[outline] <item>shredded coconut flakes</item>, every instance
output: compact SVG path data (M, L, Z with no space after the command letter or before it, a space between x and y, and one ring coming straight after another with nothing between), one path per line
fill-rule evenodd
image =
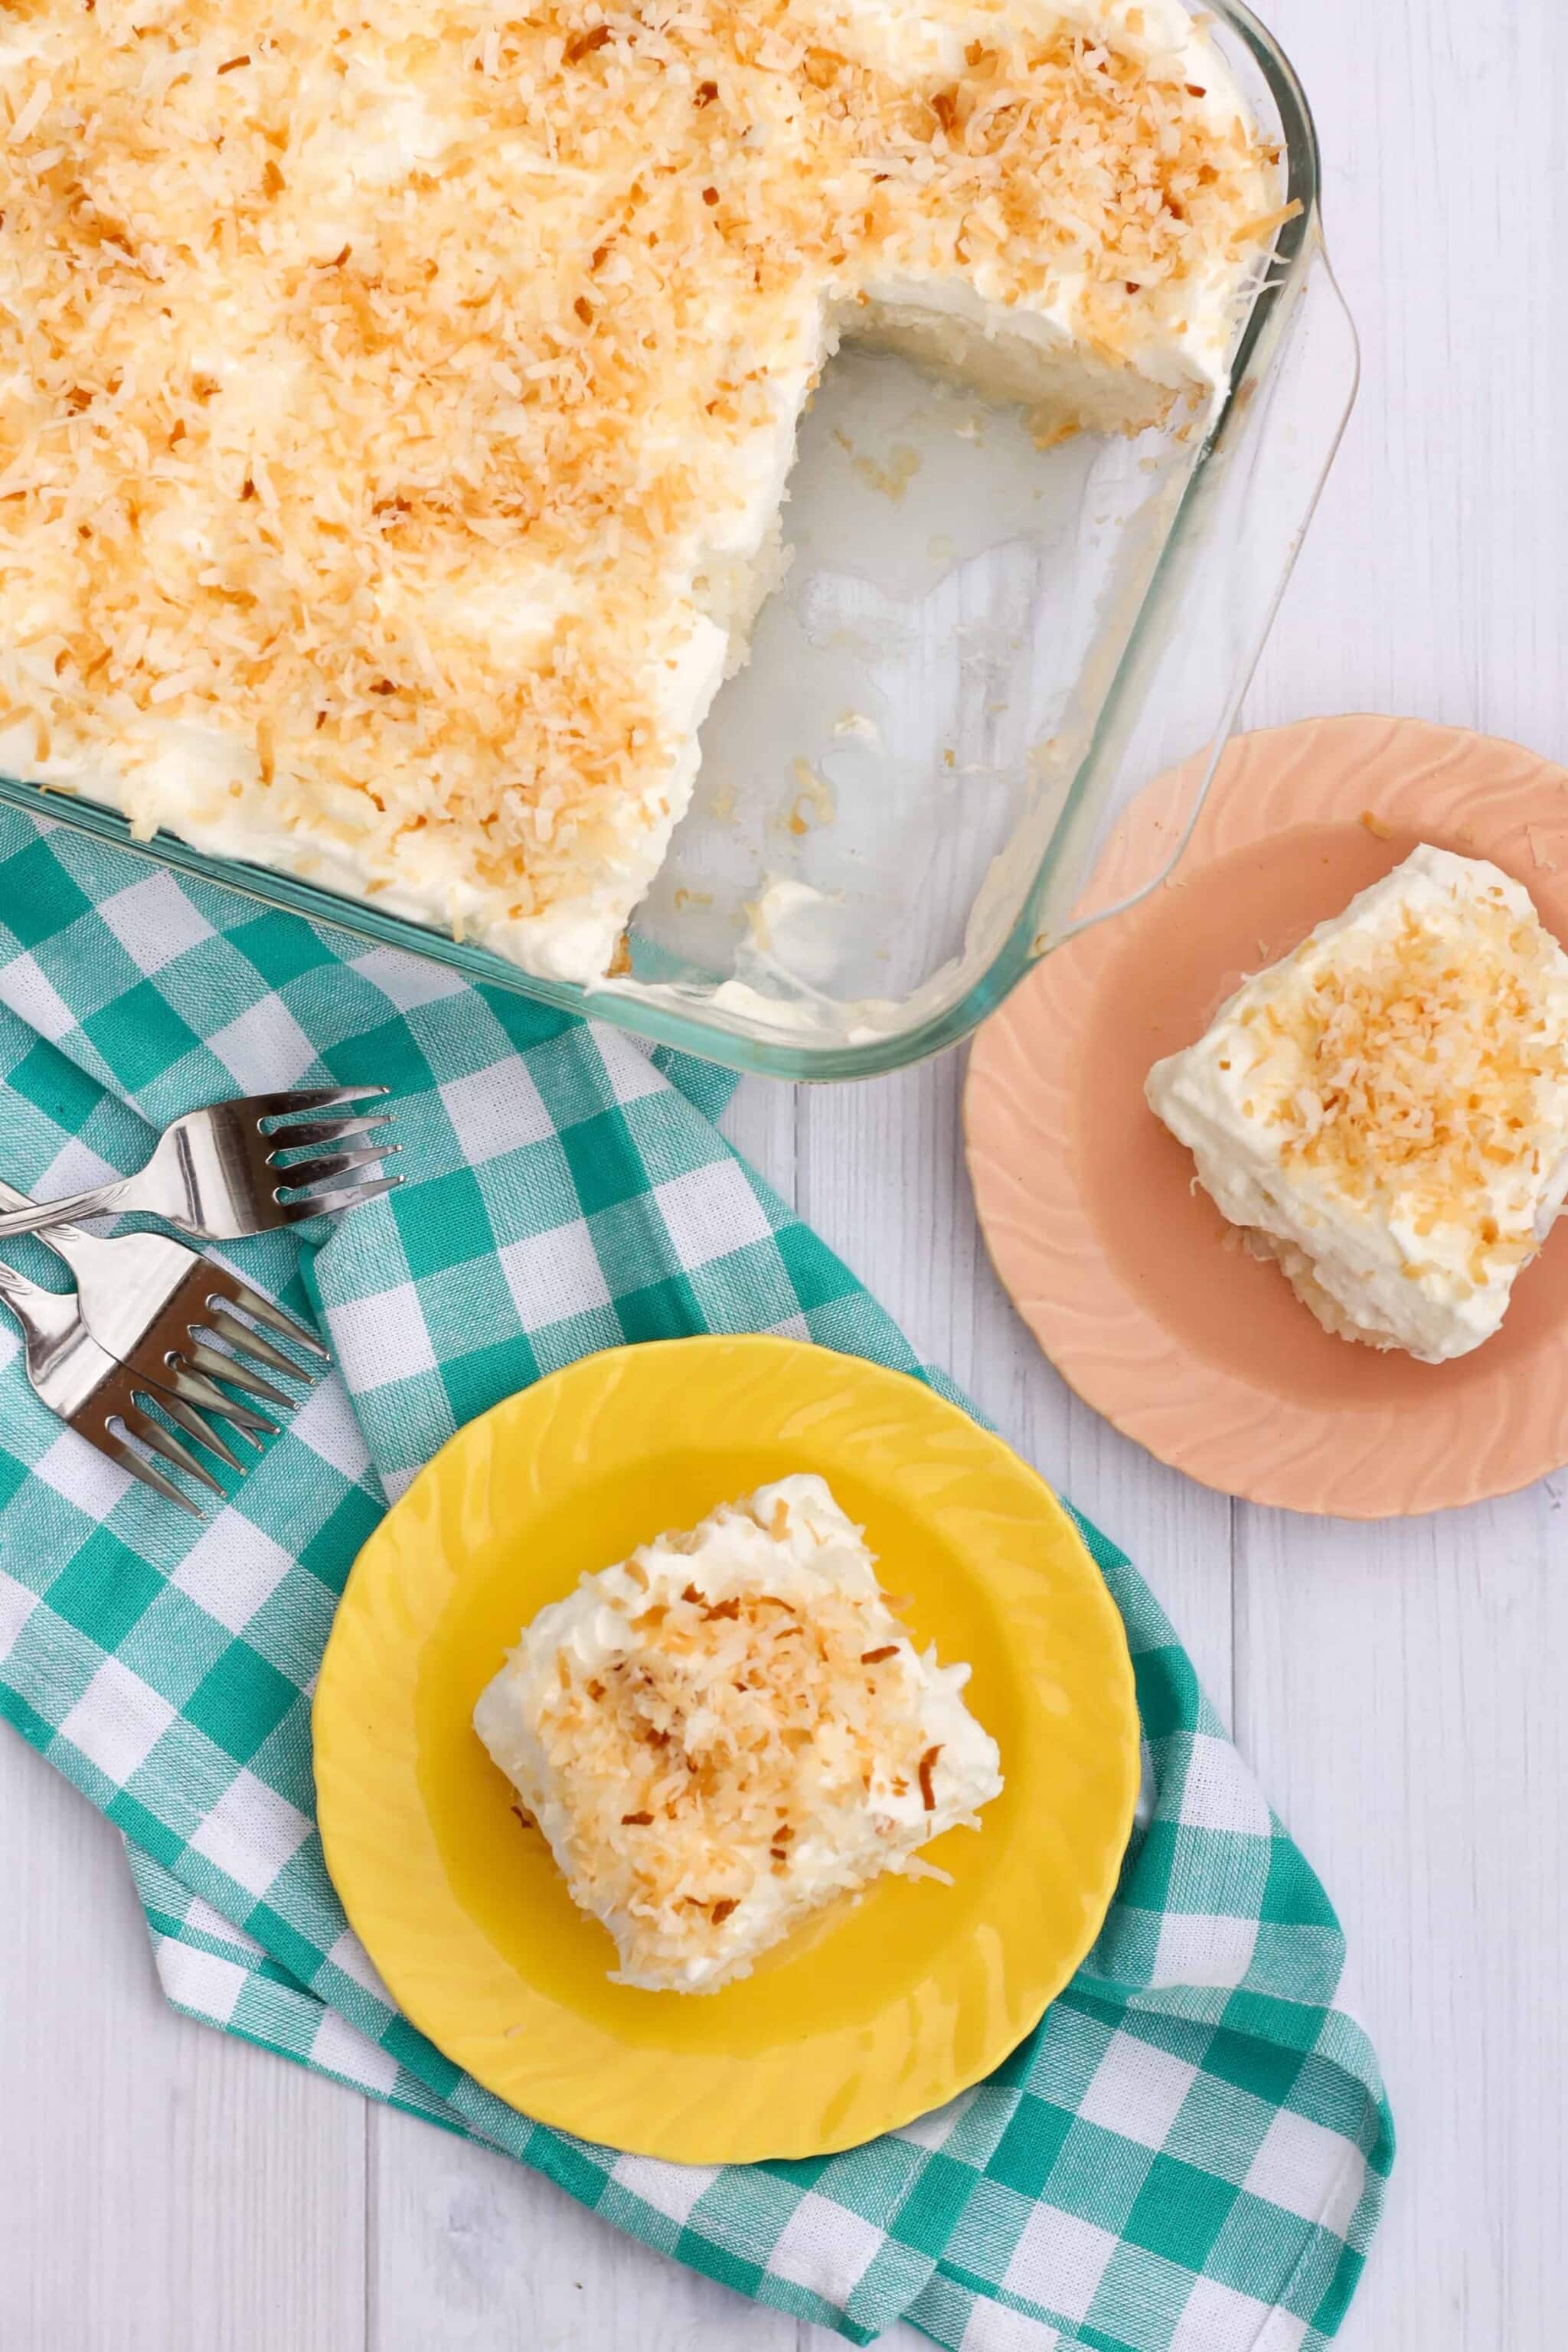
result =
M1303 988L1242 1016L1247 1026L1290 1044L1300 1067L1300 1083L1268 1115L1284 1132L1283 1164L1310 1166L1351 1198L1398 1202L1426 1233L1443 1223L1468 1223L1500 1171L1541 1169L1542 1152L1560 1118L1560 1091L1568 1081L1568 1027L1552 1013L1555 947L1533 914L1522 919L1494 887L1491 897L1468 900L1437 921L1407 910L1396 937L1365 942L1347 940ZM1479 1226L1474 1277L1492 1260L1530 1255L1536 1240L1527 1220L1514 1233L1484 1217Z
M929 1811L935 1752L928 1749L916 1664L907 1635L867 1652L868 1637L890 1622L879 1599L825 1591L809 1609L777 1595L746 1591L713 1604L693 1586L630 1621L639 1643L585 1679L564 1671L535 1728L570 1816L570 1874L630 1917L655 1923L702 1949L707 1921L717 1927L752 1890L760 1869L788 1875L792 1843L825 1806L864 1804L875 1776L922 1788Z
M902 80L858 58L833 17L788 0L648 0L641 6L500 13L476 0L383 0L372 17L348 0L10 0L0 45L0 731L31 724L35 761L148 779L169 745L211 735L244 748L244 787L273 795L281 822L342 843L439 835L479 885L521 918L578 895L617 844L669 818L661 689L698 617L683 571L776 411L772 355L798 350L805 318L900 271L952 270L1003 305L1032 306L1073 285L1076 333L1102 362L1128 368L1187 286L1254 256L1281 217L1267 205L1270 155L1240 120L1219 124L1178 61L1068 27L1031 37L996 17L954 76ZM181 819L148 782L150 823Z

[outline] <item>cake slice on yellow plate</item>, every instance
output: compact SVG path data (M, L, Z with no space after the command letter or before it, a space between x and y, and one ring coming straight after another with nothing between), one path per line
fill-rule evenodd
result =
M475 1729L546 1838L574 1901L609 1928L621 1959L617 1981L647 1989L708 1993L750 1972L753 1959L811 1912L888 1871L930 1871L919 1850L952 1826L970 1824L1003 1787L998 1749L961 1697L970 1669L919 1651L879 1589L872 1555L820 1477L800 1474L718 1508L691 1531L662 1536L540 1612L475 1707Z

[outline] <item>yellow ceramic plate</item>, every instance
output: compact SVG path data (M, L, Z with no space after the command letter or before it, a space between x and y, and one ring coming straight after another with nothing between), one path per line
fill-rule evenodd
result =
M1139 1772L1131 1669L1119 1614L1071 1523L1038 1476L962 1412L903 1375L802 1343L748 1336L648 1344L589 1358L500 1405L453 1438L386 1517L357 1559L328 1644L314 1706L316 1771L326 1860L351 1920L401 2008L454 2062L528 2116L624 2150L705 2163L830 2153L910 2121L988 2074L1033 2026L1088 1950L1109 1904L1130 1829ZM926 1850L956 1883L892 1878L805 1924L743 1980L707 1997L647 1992L610 1984L611 1938L573 1905L542 1840L512 1813L513 1793L470 1728L474 1699L537 1609L646 1540L788 1473L821 1473L878 1555L884 1589L914 1597L906 1619L918 1639L974 1667L969 1702L1000 1745L1005 1786L976 1832L956 1828Z

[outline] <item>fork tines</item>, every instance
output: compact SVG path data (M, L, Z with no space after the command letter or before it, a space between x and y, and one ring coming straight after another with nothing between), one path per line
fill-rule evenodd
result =
M322 1359L328 1354L318 1340L212 1262L203 1261L196 1277L200 1295L187 1302L172 1300L173 1326L165 1324L151 1352L157 1360L156 1385L141 1361L123 1365L93 1400L92 1412L114 1459L139 1479L193 1513L197 1508L159 1465L178 1470L221 1496L226 1490L168 1423L243 1476L247 1465L220 1432L220 1423L255 1447L281 1425L256 1410L255 1400L289 1412L298 1400L256 1370L238 1351L306 1385L316 1380L321 1365L287 1355L230 1310L229 1297L250 1309L267 1308L275 1325ZM210 1329L227 1348L215 1348L199 1335Z
M304 1193L289 1198L287 1188L279 1187L274 1196L287 1223L294 1223L361 1206L401 1186L405 1180L400 1174L320 1193Z
M187 1349L181 1350L176 1360L178 1368L204 1379L210 1384L222 1381L241 1390L246 1395L265 1401L279 1408L291 1411L296 1400L247 1366L242 1366L236 1358L213 1347L193 1336ZM309 1377L302 1370L293 1367L299 1379ZM276 1426L263 1422L259 1424L263 1430Z
M215 1260L190 1252L187 1274L163 1299L155 1316L125 1356L129 1368L163 1399L165 1391L205 1418L220 1414L236 1434L253 1444L278 1432L279 1421L257 1406L291 1411L299 1400L262 1376L260 1365L308 1385L330 1360L329 1350L311 1333ZM306 1360L284 1352L268 1334L287 1338ZM257 1330L247 1317L267 1327Z
M300 1120L289 1125L277 1125L264 1130L277 1146L290 1148L314 1146L374 1130L391 1123L394 1114L389 1111L338 1120Z
M216 1311L226 1302L240 1308L243 1314L311 1352L324 1362L331 1360L328 1348L307 1328L224 1268L213 1266L216 1285L205 1302Z
M98 1386L86 1404L70 1417L79 1433L143 1483L195 1516L202 1516L197 1506L165 1473L175 1468L221 1496L225 1492L220 1483L185 1444L150 1408L163 1408L167 1401L131 1367L118 1364ZM203 1427L193 1428L180 1413L180 1425L204 1444L212 1444L212 1433ZM235 1459L221 1444L211 1447L219 1458Z
M229 1297L251 1310L262 1307L288 1335L325 1359L321 1343L222 1269L205 1261L201 1269L202 1297L192 1304L200 1320L184 1326L182 1345L163 1351L156 1386L136 1364L125 1364L93 1401L94 1412L119 1463L143 1482L194 1513L197 1507L146 1454L223 1496L221 1484L165 1420L243 1476L247 1465L214 1424L220 1419L254 1446L281 1425L255 1410L254 1398L289 1412L298 1401L235 1354L210 1346L198 1333L207 1328L231 1347L305 1384L317 1378L318 1364L298 1362L230 1311Z
M237 1318L216 1292L205 1302L213 1331L232 1349L242 1350L274 1370L302 1380L314 1377L314 1367L305 1367Z
M259 1120L283 1118L294 1112L328 1108L369 1097L384 1097L390 1090L384 1086L366 1083L338 1087L304 1087L277 1090L269 1094L260 1094L249 1098Z
M287 1121L289 1111L317 1110L386 1094L384 1087L362 1086L338 1089L296 1089L257 1097L257 1128L269 1145L265 1160L280 1180L271 1195L289 1223L364 1203L396 1187L403 1180L398 1174L341 1187L334 1181L400 1152L400 1143L381 1141L363 1149L323 1154L320 1147L339 1144L391 1125L394 1113ZM334 1190L311 1192L307 1187L331 1183Z

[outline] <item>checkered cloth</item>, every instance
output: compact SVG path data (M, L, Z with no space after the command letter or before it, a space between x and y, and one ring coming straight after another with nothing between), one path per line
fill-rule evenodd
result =
M395 1092L407 1185L330 1230L267 1237L232 1253L245 1277L325 1324L338 1361L224 1508L198 1527L112 1468L36 1402L7 1329L0 1379L0 1710L122 1830L168 1998L184 2011L510 2153L623 2228L736 2289L865 2343L902 2315L954 2352L1285 2352L1331 2336L1350 2300L1377 2216L1393 2145L1373 2051L1342 2000L1342 1937L1320 1885L1241 1765L1163 1616L1121 1553L1083 1527L1128 1625L1146 1743L1145 1802L1118 1896L1095 1951L1041 2024L991 2080L911 2127L837 2158L720 2169L632 2158L534 2125L465 2078L402 2018L343 1921L314 1827L308 1697L344 1576L389 1498L468 1416L584 1352L624 1341L710 1330L775 1329L919 1371L901 1336L838 1261L730 1150L710 1122L727 1091L723 1076L412 960L353 944L7 809L0 829L0 1170L45 1195L142 1165L156 1126L204 1099L294 1082L384 1081ZM59 1263L19 1241L10 1254L63 1287Z

